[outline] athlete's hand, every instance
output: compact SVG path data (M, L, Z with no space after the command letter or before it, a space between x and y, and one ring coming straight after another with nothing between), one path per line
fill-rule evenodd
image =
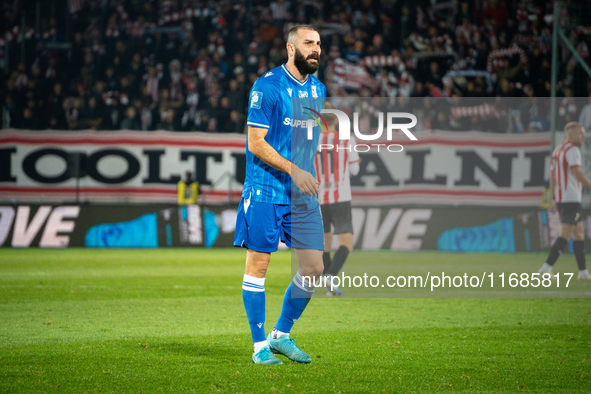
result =
M548 209L549 212L553 213L557 212L557 204L555 200L553 199L550 204L549 208Z
M311 196L317 196L319 192L319 182L313 177L311 173L301 169L296 165L292 163L291 176L293 181L298 188L303 194Z

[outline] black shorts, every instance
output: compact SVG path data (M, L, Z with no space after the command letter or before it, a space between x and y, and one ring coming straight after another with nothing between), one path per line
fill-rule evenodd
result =
M324 233L331 233L332 231L331 225L334 225L334 234L353 233L352 221L351 206L350 201L346 201L332 204L321 205L321 209L324 229Z
M566 224L574 225L581 221L582 221L582 217L580 213L581 203L573 202L567 202L565 203L557 203L557 206L560 216L561 223Z

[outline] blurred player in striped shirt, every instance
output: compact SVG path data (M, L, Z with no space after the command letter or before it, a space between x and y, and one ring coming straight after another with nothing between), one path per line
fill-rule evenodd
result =
M584 231L582 219L580 214L582 195L582 185L591 190L591 182L581 169L581 155L579 147L583 145L585 137L585 130L580 122L570 122L565 125L566 140L555 148L551 158L550 191L554 195L549 209L552 213L558 211L560 215L561 227L559 236L552 246L547 259L539 271L541 273L552 273L552 267L555 263L570 239L574 234L573 249L579 269L578 280L591 280L591 276L586 268L584 244Z
M350 175L357 175L359 171L359 155L354 148L356 143L353 136L348 140L339 140L339 133L336 129L337 117L332 114L324 114L328 129L323 131L320 137L319 146L315 161L316 172L318 177L320 191L318 196L321 207L324 230L324 251L323 255L324 273L328 277L327 284L327 296L343 296L342 291L337 287L331 286L332 276L336 276L340 271L353 247L353 233L351 207L351 196ZM332 259L330 255L333 236L332 226L338 237L339 245ZM325 102L325 109L334 109L330 102Z

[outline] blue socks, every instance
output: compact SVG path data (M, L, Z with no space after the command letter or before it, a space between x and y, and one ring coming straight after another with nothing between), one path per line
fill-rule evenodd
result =
M264 325L265 321L265 295L264 286L265 278L259 278L244 274L242 287L243 301L249 324L253 340L255 344L266 340ZM314 283L304 282L303 278L298 271L285 292L281 314L275 327L278 331L289 334L295 322L302 314L310 300L315 288Z
M298 271L289 285L285 293L283 303L281 314L275 328L279 331L286 333L290 333L291 329L296 321L302 314L310 300L315 289L313 281L314 281L314 277L311 284L307 277L304 283L304 281L299 271Z
M265 316L265 295L264 286L265 278L259 278L244 274L242 292L245 309L250 327L253 340L253 343L264 341L266 341L266 337L264 328Z

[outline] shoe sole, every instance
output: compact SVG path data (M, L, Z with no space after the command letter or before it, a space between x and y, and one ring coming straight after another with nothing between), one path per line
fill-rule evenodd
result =
M284 363L282 361L278 359L279 363L258 363L253 360L251 360L253 364L260 365L280 365ZM271 352L274 354L276 353Z
M271 352L275 355L281 355L286 357L291 361L293 362L306 364L311 363L311 359L310 361L300 361L292 359L288 356L282 353L271 348Z

